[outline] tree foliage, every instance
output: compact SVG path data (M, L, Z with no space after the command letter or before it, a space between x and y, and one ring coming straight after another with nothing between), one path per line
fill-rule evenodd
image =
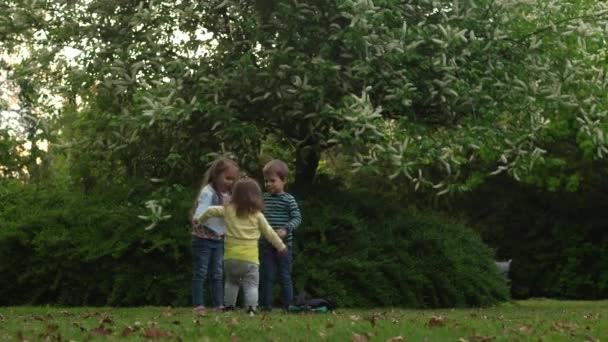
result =
M63 2L10 0L3 5L2 45L13 53L18 48L30 52L16 70L15 79L30 79L34 93L51 92L65 101L58 117L62 146L69 146L75 157L96 160L113 160L112 168L128 175L194 179L208 152L228 150L236 153L246 165L255 165L265 136L272 133L295 152L300 177L310 183L321 152L335 145L355 158L354 167L368 168L443 193L471 189L492 174L506 172L516 179L534 178L534 165L603 160L606 153L606 65L605 60L607 4L594 1L496 1L484 0L452 1L427 0L391 1L268 1L142 2L100 0ZM577 171L553 166L554 174L577 175ZM74 59L66 59L66 47L79 53Z
M583 169L606 156L606 85L605 40L608 9L605 3L586 1L567 2L549 1L453 1L440 3L420 1L418 5L426 3L425 15L412 16L411 6L404 6L398 18L406 18L402 27L391 26L383 16L395 13L394 8L387 8L387 2L378 2L360 15L372 24L365 38L384 37L382 43L368 45L382 50L379 58L395 61L394 67L402 73L390 72L381 81L396 80L403 85L409 84L410 93L395 94L395 87L381 98L373 97L380 90L374 84L358 98L352 110L354 126L337 134L339 141L347 140L365 151L356 156L355 166L371 168L385 174L410 180L417 187L432 187L439 194L472 189L492 175L505 172L517 180L536 182L547 188L555 188L555 184L543 183L543 176L560 177L562 187L578 188L567 177L580 177ZM394 119L385 114L392 112L405 114ZM389 46L398 46L402 41L406 48L389 50ZM571 169L571 162L577 162L579 170ZM352 133L361 139L352 140Z

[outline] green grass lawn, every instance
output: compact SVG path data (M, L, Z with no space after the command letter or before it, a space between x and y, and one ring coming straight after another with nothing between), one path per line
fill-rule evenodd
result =
M312 340L347 341L533 341L591 341L608 340L608 301L577 301L529 300L514 302L491 308L475 309L414 310L385 308L367 310L339 309L333 313L301 314L289 314L276 311L251 317L240 311L224 313L208 312L201 316L195 315L190 308L145 307L133 308L105 308L9 307L0 308L0 340L34 341L41 340L59 341L170 339L188 341L308 341Z

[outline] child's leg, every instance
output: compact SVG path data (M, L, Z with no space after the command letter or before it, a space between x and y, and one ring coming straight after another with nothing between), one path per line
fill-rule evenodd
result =
M239 261L233 260L225 260L224 263L225 284L224 293L224 305L228 307L232 307L236 306L237 297L241 280L241 275L239 272Z
M192 236L193 273L192 284L192 298L194 307L203 306L204 301L203 300L204 284L207 274L210 255L211 251L208 244L208 240Z
M244 297L244 307L247 308L251 307L253 310L257 310L258 302L259 273L259 265L251 263L244 262L244 266L245 270L242 281Z
M276 271L276 250L272 246L262 243L260 246L260 284L259 288L260 298L260 306L264 309L271 309L273 301L273 288Z
M292 273L293 251L293 247L288 245L288 253L285 255L277 255L277 266L279 275L279 279L281 284L281 298L283 307L286 308L293 302L293 292Z
M219 307L223 306L223 286L222 282L223 278L223 260L224 248L223 241L212 241L213 248L211 250L210 262L209 267L210 279L212 294L212 302L214 307Z

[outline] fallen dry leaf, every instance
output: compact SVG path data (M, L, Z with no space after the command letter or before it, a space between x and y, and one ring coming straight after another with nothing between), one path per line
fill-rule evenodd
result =
M586 314L583 316L585 319L592 320L596 320L600 318L600 314L588 313L590 314Z
M587 335L585 338L585 342L600 342L600 340L599 339L595 339L594 337Z
M51 315L49 314L45 316L40 316L36 315L32 316L33 321L34 320L41 321L46 321L51 320L53 319Z
M64 340L63 339L60 333L56 335L52 333L48 333L48 332L46 333L42 333L38 335L39 338L43 340L60 341Z
M323 332L319 332L319 335L322 340L326 340L327 338L327 334L326 334Z
M488 342L493 340L497 337L493 336L488 336L478 335L474 333L474 334L469 337L466 341L473 342Z
M351 341L354 342L366 342L368 341L368 337L365 335L354 333L353 334L351 338Z
M386 342L398 342L405 341L405 340L403 336L397 336L393 337L387 340Z
M123 337L127 337L131 335L131 334L135 332L135 330L133 328L129 327L125 327L122 331L121 336Z
M334 324L331 322L327 322L326 326L325 327L326 329L330 329L334 327Z
M240 342L240 340L237 336L233 335L232 334L230 341L233 342Z
M353 321L360 321L362 318L360 316L356 315L352 315L348 317Z
M79 323L75 322L73 322L72 325L73 325L78 328L79 328L81 332L83 332L87 330L86 328L82 327Z
M432 316L427 324L428 327L437 327L445 325L446 322L446 318L442 316L438 315L440 316Z
M376 327L376 326L380 320L380 315L376 313L376 314L373 315L369 320L372 326L372 327Z
M106 316L102 318L99 323L102 324L112 324L114 323L112 319L110 318L112 317Z
M166 338L173 338L174 336L172 333L159 330L159 329L153 326L154 327L148 328L150 329L145 329L142 331L142 335L147 338L155 339Z
M225 324L229 327L231 327L239 324L239 319L237 317L233 317L228 323Z
M100 316L101 314L97 312L92 312L94 313L84 313L82 317L86 319L96 316Z
M58 330L59 326L55 324L51 324L47 325L47 332L56 332L54 331Z
M531 327L523 326L524 327L514 328L506 328L504 331L505 334L515 333L516 334L522 333L526 334L530 334L534 332L534 331ZM517 339L513 340L516 341Z
M105 335L109 335L113 332L112 331L111 329L106 329L102 323L99 327L92 329L88 332L92 335L97 335L101 336Z
M534 332L533 328L529 326L523 326L519 328L518 327L517 331L520 332L528 334L530 334Z
M552 328L557 331L563 332L564 331L572 332L578 329L578 325L574 324L567 323L558 321L554 321L552 325Z

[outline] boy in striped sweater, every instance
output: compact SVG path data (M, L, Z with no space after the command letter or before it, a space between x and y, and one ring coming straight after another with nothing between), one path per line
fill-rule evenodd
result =
M265 239L260 239L260 305L263 310L271 310L273 299L273 290L274 280L277 273L281 284L281 297L283 308L287 309L293 300L292 266L293 260L293 233L301 222L301 214L297 203L293 196L283 191L290 171L284 161L272 160L265 165L263 169L266 191L264 195L264 215L271 226L286 245L288 249L287 254L281 254Z

